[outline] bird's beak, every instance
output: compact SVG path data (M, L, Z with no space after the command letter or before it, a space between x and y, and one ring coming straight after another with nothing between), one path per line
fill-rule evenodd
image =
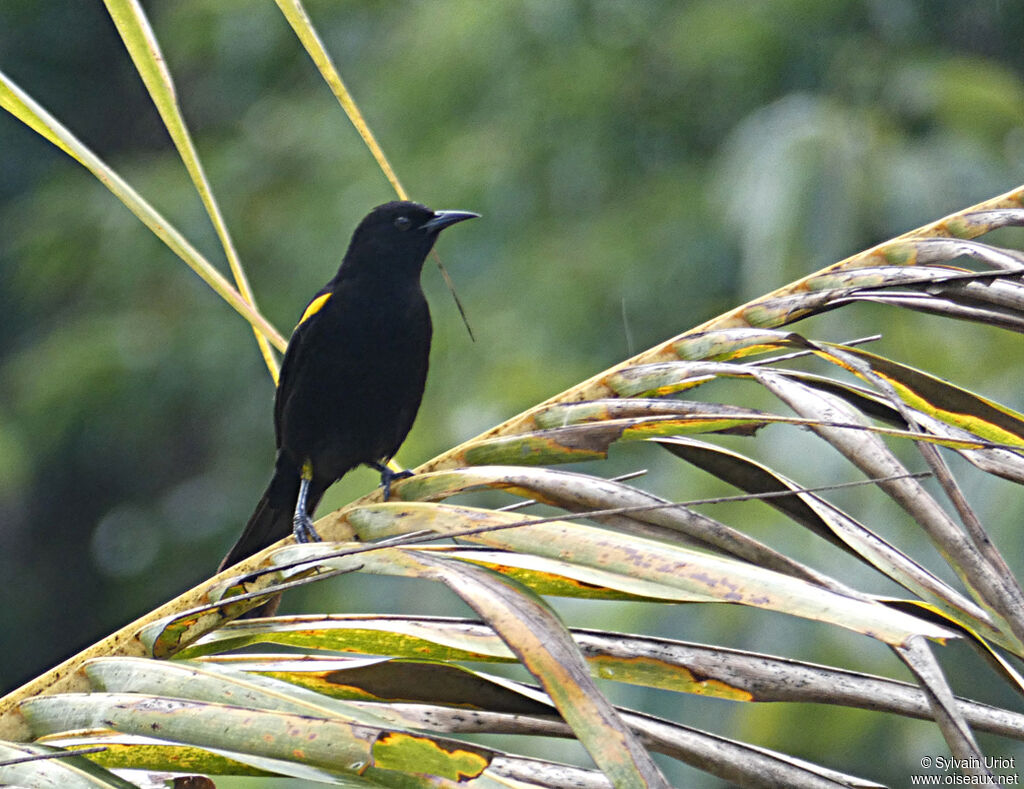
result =
M474 212L455 210L440 210L434 212L434 216L418 228L432 233L436 233L451 225L465 220L479 217L480 215Z

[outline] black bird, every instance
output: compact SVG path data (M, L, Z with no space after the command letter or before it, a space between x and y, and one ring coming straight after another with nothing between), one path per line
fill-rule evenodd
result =
M386 499L396 474L386 467L412 427L425 388L432 331L428 305L420 284L421 267L442 229L478 215L467 211L435 211L414 202L394 201L374 208L357 226L337 274L311 299L292 334L282 362L274 411L277 452L274 476L241 535L218 568L225 569L293 532L299 542L319 540L310 518L326 489L350 470L363 463L380 471Z

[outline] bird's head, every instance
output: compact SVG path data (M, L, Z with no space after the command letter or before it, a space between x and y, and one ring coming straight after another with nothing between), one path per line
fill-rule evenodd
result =
M473 212L453 210L433 210L421 204L409 201L393 201L376 207L362 220L355 231L342 270L356 266L362 268L371 266L375 269L413 268L418 271L441 231L456 223L480 216Z

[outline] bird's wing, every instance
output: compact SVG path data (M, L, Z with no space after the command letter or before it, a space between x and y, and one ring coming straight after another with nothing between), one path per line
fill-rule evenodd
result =
M313 318L333 296L334 292L331 282L314 295L305 309L289 340L281 365L275 399L274 421L276 444L279 449L281 445L281 417L295 381L295 371L302 367L304 352L308 345L304 340L314 322Z

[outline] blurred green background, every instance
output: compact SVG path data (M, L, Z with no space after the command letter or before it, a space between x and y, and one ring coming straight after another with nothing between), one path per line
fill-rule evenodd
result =
M820 3L809 0L433 2L310 2L308 8L349 87L410 194L433 207L473 209L485 217L445 236L438 249L466 305L478 341L471 344L435 267L424 269L436 325L431 377L418 423L397 459L411 466L657 341L865 247L1024 182L1024 17L1016 3L889 0ZM6 113L0 116L0 570L6 595L0 610L0 687L10 689L209 575L250 513L273 464L272 386L247 326L88 173ZM353 226L370 207L394 195L273 3L183 0L146 4L201 154L264 313L287 335L310 295L333 274ZM109 162L212 259L221 260L209 222L102 5L69 0L6 0L0 7L0 68ZM659 714L901 786L922 756L946 753L934 726L830 709L737 705L652 693L621 698ZM856 306L796 328L833 341L881 331L875 351L929 369L1022 410L1019 337L890 310ZM771 651L906 677L881 644L784 617L704 605L673 609L561 605L572 624L654 630L670 636ZM287 601L285 610L467 612L443 592L418 584L348 577ZM592 472L606 474L654 464L646 487L675 498L721 490L651 447L628 447ZM968 474L964 484L1012 562L1021 556L1019 488ZM764 458L808 484L857 478L842 462L815 454L811 440L776 432ZM872 591L893 591L799 534L772 532L773 519L752 505L736 512L762 537ZM926 562L932 555L885 501L836 498ZM951 673L971 676L959 690L1010 705L1005 688L961 646L942 654ZM376 475L360 470L335 487L324 506L341 503L374 487ZM691 770L672 775L690 787L719 785ZM1016 746L983 737L988 752L1024 755ZM750 404L745 389L714 394Z

